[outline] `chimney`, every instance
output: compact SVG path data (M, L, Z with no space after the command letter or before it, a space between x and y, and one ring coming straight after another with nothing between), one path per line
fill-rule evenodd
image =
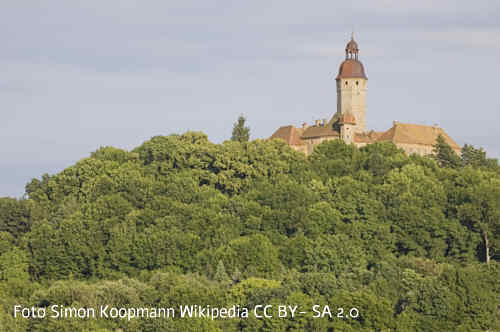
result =
M321 124L320 122L322 121L319 120L315 120L315 126L319 127Z

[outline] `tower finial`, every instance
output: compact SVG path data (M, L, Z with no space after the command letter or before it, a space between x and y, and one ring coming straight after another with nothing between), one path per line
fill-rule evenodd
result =
M347 43L345 51L346 51L346 59L358 59L358 53L359 51L357 43L354 40L354 31L352 31L351 36L351 40Z

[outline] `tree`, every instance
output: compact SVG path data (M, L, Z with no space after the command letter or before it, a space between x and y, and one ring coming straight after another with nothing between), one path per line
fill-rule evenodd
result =
M443 136L439 135L436 140L436 142L433 146L433 154L434 152L433 158L437 160L438 164L442 167L453 168L458 168L461 162L459 157L453 150L450 145L447 144Z
M57 174L43 176L27 185L25 199L0 198L0 331L242 331L496 331L500 331L500 313L498 305L500 270L500 166L489 166L483 150L466 145L462 163L441 136L436 145L436 158L409 156L390 142L371 144L359 149L340 140L322 142L309 157L291 148L282 140L228 140L222 144L211 143L203 132L190 132L180 135L156 136L130 152L110 147L102 148ZM229 308L234 305L251 310L258 304L273 305L273 319L257 319L253 314L241 319L67 319L14 319L12 312L16 304L47 307L53 304L75 307L94 308L101 304L128 308L173 307L192 305ZM281 319L276 311L279 305L297 305L309 314ZM332 318L312 319L311 305L337 304L344 308L330 307ZM358 318L347 316L358 311Z
M219 260L214 278L217 281L222 283L226 283L229 281L229 277L226 271L224 264L222 260Z
M498 160L491 158L487 158L486 153L483 148L476 148L471 145L465 144L462 149L462 153L461 157L463 166L482 167L493 169L498 166Z
M18 238L30 230L32 221L31 219L30 202L27 200L19 200L12 198L7 197L3 198L0 198L0 232L9 232L14 238Z
M29 267L29 260L27 252L18 248L14 248L0 255L0 295L4 300L5 296L1 296L3 288L7 294L16 297L22 297L29 296L32 291L33 285L30 281L30 276L28 271Z
M250 141L249 140L250 134L250 128L247 126L245 126L246 118L242 115L240 115L236 123L234 124L232 134L231 140L241 142L241 143Z
M471 165L469 166L477 167L485 165L486 159L486 152L481 148L477 149L473 146L471 145L465 144L462 149L462 161L464 166Z
M479 233L483 240L484 254L484 259L489 266L491 258L498 258L500 226L500 181L496 178L481 181L480 183L466 189L464 204L458 206L458 214L461 220L473 231Z
M225 266L231 266L234 272L237 268L242 272L244 277L272 277L278 275L280 271L280 262L278 256L278 250L264 234L257 234L255 235L239 237L229 242L228 246L222 246L215 251L215 259L222 260Z

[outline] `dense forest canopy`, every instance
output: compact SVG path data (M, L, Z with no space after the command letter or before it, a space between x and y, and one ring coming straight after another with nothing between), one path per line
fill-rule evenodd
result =
M359 149L338 140L321 143L309 157L291 149L281 140L230 140L221 144L212 144L203 133L189 132L183 135L157 136L131 151L105 146L56 175L44 175L27 183L25 199L0 198L0 331L219 331L500 331L500 169L496 160L488 159L484 150L465 145L461 158L449 152L444 142L437 142L435 157L408 156L390 143L376 143ZM151 307L193 304L218 306L269 304L313 305L330 304L336 307L357 308L360 314L357 319L297 317L293 319L145 319L131 320L13 319L13 305L46 307L54 304L89 307L105 304L116 306Z

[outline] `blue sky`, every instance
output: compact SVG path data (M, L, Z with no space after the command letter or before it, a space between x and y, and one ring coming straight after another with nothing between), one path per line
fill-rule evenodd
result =
M246 114L253 138L267 138L281 125L298 124L332 116L336 108L335 75L344 56L344 48L353 29L368 77L367 124L368 129L387 130L394 121L440 125L461 145L467 143L484 147L492 157L500 157L500 105L498 80L500 76L500 1L401 1L385 0L357 1L147 1L46 1L4 0L1 5L0 100L0 196L22 197L25 184L32 178L64 169L104 145L131 149L153 136L201 129L213 142L222 142L230 137L232 126L239 114Z

